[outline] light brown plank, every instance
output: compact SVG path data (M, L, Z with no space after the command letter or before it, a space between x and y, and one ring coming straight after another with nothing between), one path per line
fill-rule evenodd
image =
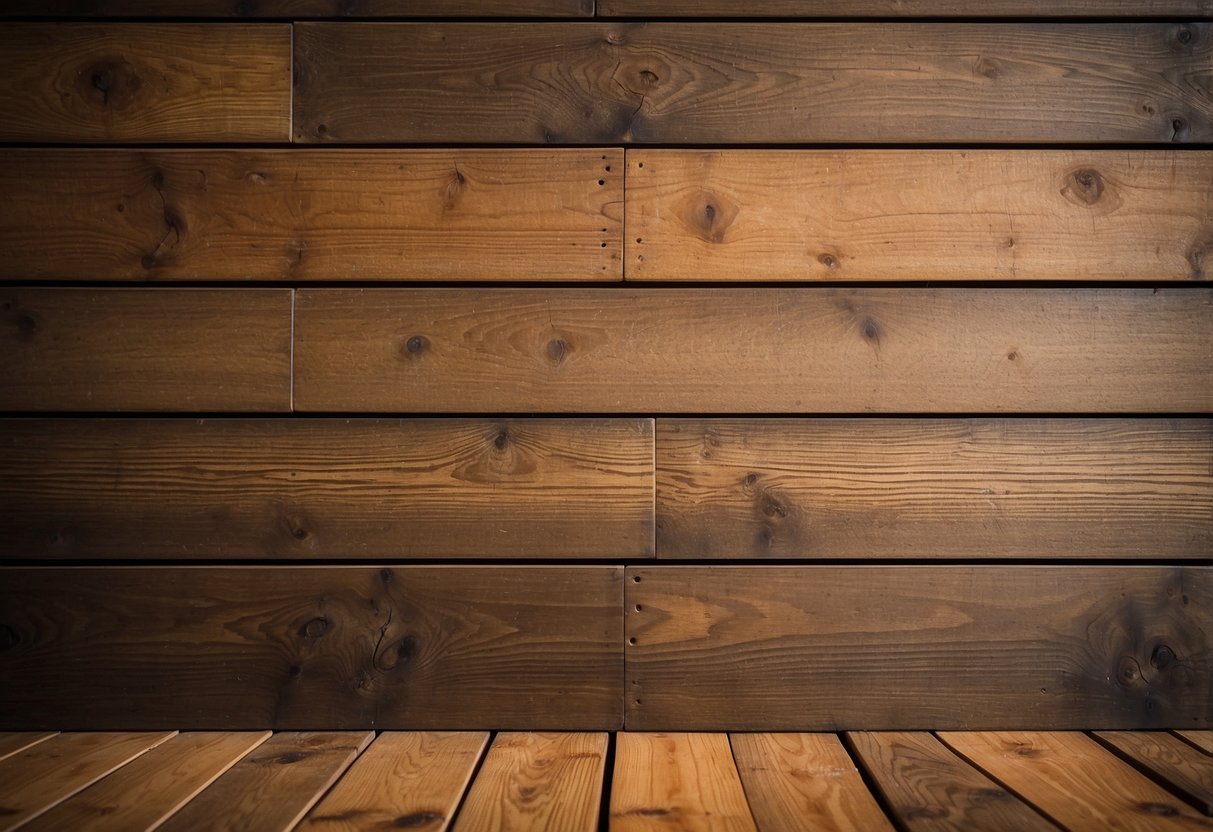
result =
M627 724L631 730L906 730L925 725L956 729L1097 727L1121 729L1213 724L1213 667L1207 635L1213 622L1213 569L1205 567L1027 566L734 566L629 567L626 585L628 707Z
M435 24L380 23L359 26L306 22L295 25L294 137L297 142L448 142L749 144L831 142L1083 142L1205 142L1213 138L1213 106L1204 74L1213 53L1213 31L1204 23L999 24L965 23L677 23Z
M57 736L58 732L50 731L43 732L10 732L0 733L0 761L35 745Z
M19 149L0 154L0 190L10 196L0 206L0 278L19 280L373 280L619 280L622 273L623 150L577 149L217 150Z
M1177 730L1174 733L1201 750L1207 754L1213 755L1213 731L1193 731Z
M61 734L7 758L0 765L0 830L14 829L24 824L153 748L174 736L175 732L150 733L83 733ZM18 712L16 721L21 722L21 716Z
M290 290L0 288L0 349L6 356L0 364L0 409L14 411L290 411L292 298Z
M1213 7L1205 0L1056 0L1047 4L1034 0L829 0L753 0L739 6L735 0L698 0L694 4L681 0L597 0L598 17L711 17L715 16L757 18L774 17L841 18L865 16L880 17L988 17L1008 16L1051 17L1208 17Z
M1207 197L1213 182L1213 154L1168 151L952 150L925 151L687 150L636 150L627 154L627 278L637 280L1061 280L1090 281L1207 279L1213 246L1213 207Z
M903 826L912 832L932 832L981 830L1013 832L1020 830L1055 830L1055 826L1023 802L959 758L928 733L878 733L858 732L847 736L866 770Z
M0 569L0 703L0 730L58 727L100 729L126 725L212 730L249 726L290 730L353 729L615 729L622 722L622 570L617 567L507 566L270 567L76 567Z
M756 829L733 758L727 735L720 733L678 734L622 732L616 735L616 756L610 804L610 827L613 832L668 829L689 830L752 830Z
M0 137L1 142L279 142L289 140L291 119L291 27L286 24L238 25L9 23L0 28Z
M233 19L335 17L341 18L480 17L591 17L594 12L594 0L255 0L174 0L170 5L161 0L6 0L0 17L43 16L66 17L193 17ZM1156 4L1162 0L1146 0Z
M597 829L608 739L605 733L502 733L497 735L459 813L456 828L459 832L504 830L553 829L590 832Z
M0 552L20 557L224 558L450 558L543 557L556 559L650 557L653 552L653 425L650 419L252 420L18 420L0 420Z
M766 832L810 830L846 832L852 830L893 831L892 826L872 796L851 759L836 736L829 734L739 734L730 736L732 749L749 804L759 828Z
M1207 558L1213 528L1213 422L1207 420L1099 419L746 419L661 419L657 425L657 476L658 554L663 557L726 558L745 557L1022 558Z
M187 803L244 756L271 736L268 732L181 733L146 753L94 785L38 817L22 829L55 831L69 829L86 829L96 832L153 828Z
M360 753L374 738L374 732L278 733L232 767L211 785L158 828L164 832L206 830L221 832L234 829L290 830L341 776Z
M1119 752L1122 757L1143 772L1152 773L1156 779L1166 782L1206 815L1213 815L1213 759L1174 735L1166 732L1098 732L1096 739Z
M438 832L447 830L488 741L488 734L481 732L439 732L419 733L385 732L377 738L319 804L315 806L298 828L302 830L354 830L395 827Z
M1066 829L1145 830L1160 832L1167 830L1213 829L1213 821L1201 817L1194 810L1108 752L1082 733L1024 732L991 733L942 733L939 739Z
M304 411L752 413L961 412L1207 412L1213 409L1213 292L1206 289L975 289L810 287L747 289L437 289L299 290L296 301L295 404Z

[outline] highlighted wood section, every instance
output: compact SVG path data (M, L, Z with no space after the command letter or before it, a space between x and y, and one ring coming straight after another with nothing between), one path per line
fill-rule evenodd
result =
M751 280L1058 280L1093 281L1209 279L1207 253L1213 246L1213 211L1207 198L1213 179L1213 154L1166 151L880 150L860 151L750 150L637 150L628 153L627 279L744 281Z
M1208 420L1101 419L660 419L657 424L658 556L686 558L809 557L954 558L1206 558L1213 533L1213 423Z
M375 23L358 26L304 22L295 25L294 139L299 142L467 142L565 144L670 143L684 144L1025 142L1038 143L1206 142L1213 138L1213 104L1200 82L1177 80L1203 77L1213 53L1213 36L1205 23L998 24L964 23L685 23L425 24Z
M280 567L8 568L0 571L0 645L12 645L0 652L0 729L61 724L69 714L74 727L92 730L132 723L199 729L235 724L273 725L278 728L383 729L551 728L573 725L589 730L616 728L622 719L621 569L616 567Z
M489 280L619 280L622 274L623 150L622 149L214 150L20 149L0 155L0 189L11 197L0 206L0 278L19 280Z
M1213 570L1205 567L1025 566L761 566L735 567L629 567L626 582L628 724L629 730L688 730L724 726L732 730L826 730L849 727L901 730L924 724L956 729L1096 726L1125 729L1213 723L1213 676L1208 639Z
M290 411L292 297L290 290L0 288L0 347L7 359L0 364L0 409L12 411Z
M839 288L833 287L731 289L299 289L296 300L294 389L296 408L305 411L407 412L856 413L1106 412L1205 413L1213 409L1213 291L1201 288L1147 289L1018 288L1004 289Z
M651 419L384 419L44 420L0 419L0 551L15 557L240 558L587 558L652 557L654 535L653 423Z
M0 124L0 142L281 142L289 139L291 118L291 27L285 24L211 26L192 24L116 24L9 23L0 28Z
M457 829L461 832L487 831L509 829L554 829L589 832L597 830L608 738L606 733L573 733L547 734L503 732L497 735L459 813Z
M1121 757L1141 771L1156 780L1168 783L1203 814L1213 815L1213 762L1208 755L1168 732L1101 732L1095 735L1098 741L1118 752Z

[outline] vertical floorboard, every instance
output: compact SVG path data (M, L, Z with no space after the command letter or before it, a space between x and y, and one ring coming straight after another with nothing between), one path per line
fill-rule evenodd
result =
M1095 735L1102 743L1115 749L1122 757L1142 771L1167 784L1208 816L1213 814L1213 759L1174 735L1166 732L1100 732Z
M1213 731L1190 730L1190 731L1179 730L1174 732L1179 736L1191 744L1195 746L1207 754L1213 755Z
M4 759L57 735L57 732L6 732L0 734L0 760Z

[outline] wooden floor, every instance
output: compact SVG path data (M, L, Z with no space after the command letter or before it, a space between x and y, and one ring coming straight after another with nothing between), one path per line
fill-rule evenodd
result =
M577 830L688 829L1023 830L1036 829L1117 830L1213 829L1213 732L1078 732L773 734L386 732L34 733L0 734L0 829L425 829L530 829Z

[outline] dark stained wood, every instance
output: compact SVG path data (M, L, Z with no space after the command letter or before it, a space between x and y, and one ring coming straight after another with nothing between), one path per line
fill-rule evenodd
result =
M1213 138L1213 107L1206 70L1213 53L1213 30L1205 23L1086 24L874 23L741 23L697 25L684 23L444 24L296 24L294 138L301 142L385 142L670 143L703 144L842 142L1205 142Z
M628 728L632 730L901 730L924 726L955 729L1207 727L1213 722L1213 567L909 566L763 566L735 567L629 567L626 582Z
M1213 534L1213 420L1095 419L661 419L657 424L658 556L686 558L774 557L991 558L1022 557L1207 559Z
M8 23L0 31L0 141L49 142L189 142L251 141L274 142L289 141L291 120L291 27L284 24L242 25Z
M1056 830L1054 825L981 772L966 763L928 733L877 733L862 732L849 734L848 739L867 772L904 828L916 832L932 832L980 830L1050 830Z
M586 558L652 557L654 533L653 423L651 419L207 420L16 420L0 420L0 553L20 557L228 558L505 557Z
M622 273L623 150L617 149L565 149L229 150L17 149L0 154L0 191L10 196L0 204L0 279L27 280L402 280L619 280Z
M11 568L0 570L0 713L0 730L49 726L97 729L119 725L170 726L186 729L242 728L321 729L612 729L622 720L621 568L613 567L279 567Z
M1213 154L1169 151L880 150L860 151L746 150L637 150L628 153L626 276L635 280L1060 280L1089 281L1209 279L1207 251L1213 247L1213 209L1207 196L1213 185Z
M172 4L159 0L6 0L0 17L42 16L65 17L188 17L250 19L256 18L365 17L391 18L430 17L591 17L594 13L594 0L173 0ZM1154 4L1162 0L1147 0Z
M1019 16L1042 17L1134 17L1138 16L1209 17L1213 7L1207 0L1054 0L1046 4L1035 0L828 0L752 0L740 5L734 0L697 0L693 4L682 0L597 0L597 12L600 17L639 17L650 16L673 17L797 17L818 18L872 16L877 17L932 17L941 16L976 17Z
M0 411L123 411L290 411L292 298L290 290L0 288L0 350L6 358L0 363Z
M1207 412L1213 409L1213 292L1205 288L1143 289L1042 288L978 289L808 287L712 289L457 289L299 290L296 300L295 405L304 411L749 413L962 412Z
M1169 732L1101 732L1096 735L1097 740L1118 752L1122 758L1179 793L1206 815L1213 815L1213 758Z

